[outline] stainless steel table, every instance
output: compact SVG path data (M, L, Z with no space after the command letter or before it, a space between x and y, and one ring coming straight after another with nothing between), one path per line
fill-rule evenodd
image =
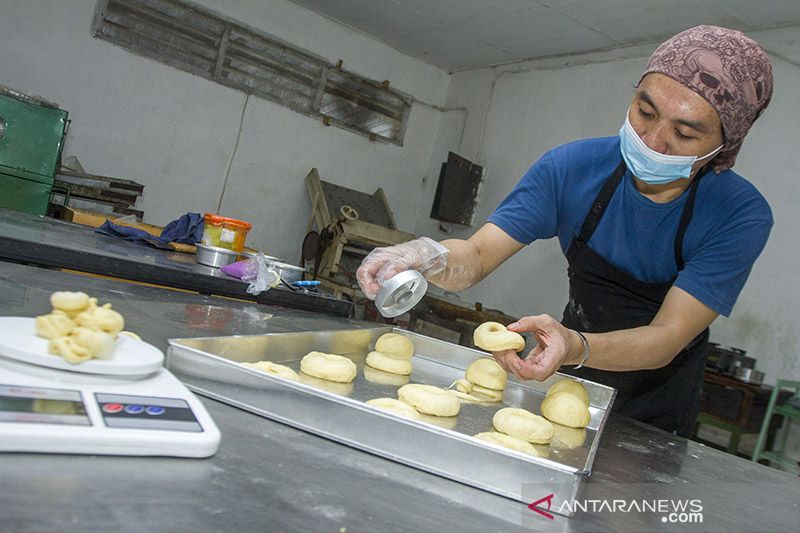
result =
M211 294L238 298L287 307L323 312L346 317L352 315L352 304L324 293L278 287L254 296L246 292L248 284L222 273L217 269L196 263L194 255L155 248L98 233L91 228L51 218L0 208L0 259L48 267L63 268Z
M203 399L223 434L220 450L209 460L20 454L0 454L0 531L331 531L502 531L796 531L800 518L800 482L793 477L612 414L599 449L592 474L575 504L583 505L570 520L557 515L551 520L528 509L525 505L404 466L256 416L221 403ZM0 315L33 316L47 311L49 294L56 290L83 290L113 304L127 318L127 327L161 349L167 349L167 338L374 326L322 314L258 305L0 262ZM672 505L698 505L702 506L701 516L684 514L695 523L679 523L681 513L669 514ZM665 511L637 511L635 505L665 505Z

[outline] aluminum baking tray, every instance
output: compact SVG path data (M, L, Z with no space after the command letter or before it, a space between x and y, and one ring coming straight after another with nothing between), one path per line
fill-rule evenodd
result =
M582 380L589 393L591 421L584 434L577 429L567 434L560 445L536 446L542 457L536 457L495 446L473 438L474 434L492 429L492 417L502 406L522 407L538 414L547 388L565 376L557 374L543 382L519 381L510 375L502 403L464 403L458 417L444 418L428 416L419 421L403 418L366 405L365 400L381 397L396 397L397 388L408 382L447 387L462 376L470 362L486 353L392 327L182 339L170 339L166 365L190 388L197 393L359 449L490 492L527 503L553 493L550 510L558 512L562 502L574 499L582 481L589 475L603 429L616 392L614 388ZM267 360L289 366L299 372L300 359L312 350L345 355L357 363L358 375L352 384L340 384L307 377L301 382L287 381L239 363ZM413 374L406 377L380 372L365 365L366 356L379 336L390 331L404 335L414 342Z

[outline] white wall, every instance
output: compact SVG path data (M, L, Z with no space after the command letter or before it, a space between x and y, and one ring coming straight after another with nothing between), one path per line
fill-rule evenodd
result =
M216 212L229 166L230 174L219 214L251 221L254 226L246 243L292 262L297 261L310 209L304 178L313 166L319 169L321 179L370 193L383 186L400 228L412 232L423 192L418 185L426 174L440 115L427 106L413 105L403 147L381 144L299 114L281 106L242 93L136 55L90 36L95 0L0 0L0 84L53 101L69 112L72 123L63 154L77 155L88 172L132 179L145 185L144 197L137 206L145 211L145 221L161 225L189 211ZM197 3L335 62L341 58L346 69L377 80L389 80L395 88L427 103L442 104L450 77L445 72L401 54L380 43L283 0L203 0Z
M633 87L655 45L534 62L454 74L446 106L467 108L467 112L445 114L433 154L421 214L429 213L439 167L450 149L485 167L485 176L474 228L456 227L449 235L439 230L437 222L421 216L415 233L439 239L467 236L480 226L528 168L546 149L582 137L616 135L633 92ZM766 372L768 380L800 378L799 351L796 310L800 295L800 284L795 277L799 259L797 234L800 229L796 216L800 194L797 184L797 155L800 149L800 91L800 28L795 27L752 34L764 44L774 63L775 83L773 102L751 131L734 169L750 179L770 201L776 222L770 241L758 262L730 318L719 318L712 327L712 341L745 349L758 360L758 368ZM555 239L534 244L515 256L482 283L460 294L465 301L482 303L516 316L548 313L560 318L567 295L566 262ZM467 118L462 141L462 126L465 113Z

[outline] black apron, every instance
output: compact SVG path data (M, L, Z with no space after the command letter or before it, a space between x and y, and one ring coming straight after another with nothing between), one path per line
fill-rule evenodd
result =
M600 333L649 325L655 316L674 280L666 283L647 283L639 280L608 262L587 245L627 169L623 161L606 181L591 207L578 236L570 244L567 254L570 291L562 322L566 327L590 333ZM562 372L614 387L619 390L612 410L682 436L690 436L699 410L708 336L707 328L694 339L665 367L653 370L615 372L586 368L561 368ZM684 266L682 247L684 235L691 219L699 180L702 170L690 185L688 197L682 213L673 249L679 272ZM621 359L636 356L623 351L616 355Z

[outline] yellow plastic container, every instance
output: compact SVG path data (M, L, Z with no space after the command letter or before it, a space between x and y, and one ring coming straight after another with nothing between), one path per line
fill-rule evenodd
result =
M204 228L202 240L202 245L228 249L239 252L244 249L244 245L247 234L252 227L251 223L207 213L204 216Z

